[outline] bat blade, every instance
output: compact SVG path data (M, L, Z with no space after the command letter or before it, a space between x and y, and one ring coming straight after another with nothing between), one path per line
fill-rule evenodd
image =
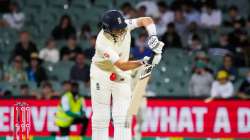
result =
M145 77L144 78L139 80L136 85L134 89L132 98L129 109L128 110L127 115L128 117L132 117L132 116L137 114L138 111L142 101L145 94L145 89L146 91L147 84L149 80L149 76Z
M132 93L132 99L129 106L128 110L127 115L128 118L134 116L132 115L136 115L140 107L142 101L145 94L146 88L152 71L153 67L152 65L145 65L147 66L143 66L139 72L140 73L139 78L139 79L136 84Z

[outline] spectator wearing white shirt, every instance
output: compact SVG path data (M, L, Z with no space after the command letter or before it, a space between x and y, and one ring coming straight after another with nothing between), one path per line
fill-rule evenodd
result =
M46 47L42 49L39 53L39 58L45 61L53 63L57 63L59 60L59 55L60 57L58 49L56 48L56 44L54 40L55 39L48 39L46 42Z
M159 9L161 19L160 17L160 20L161 24L165 25L165 26L174 21L174 12L170 10L167 4L163 1L159 1L157 4Z
M193 22L197 24L198 26L200 23L200 16L201 16L200 12L196 10L193 6L194 4L191 2L187 2L186 5L184 15L188 23L189 24Z
M23 13L18 10L18 6L17 3L14 2L9 5L10 13L8 13L4 14L2 18L4 20L2 21L4 26L7 26L11 28L19 30L23 27L25 19L25 17L24 13Z
M222 16L221 11L213 7L216 7L210 4L206 4L203 8L202 10L201 17L201 26L205 27L206 28L212 28L220 26L222 22Z
M206 70L206 66L207 67L205 63L201 61L198 61L196 64L195 69L195 73L193 73L191 78L189 82L189 93L191 96L192 97L209 97L212 83L213 82L213 78L212 74L211 74Z
M215 98L224 98L224 99L233 97L234 95L234 87L232 83L229 79L229 75L226 71L222 70L217 73L217 80L213 82L211 90L211 97L207 99L206 98L206 102L210 102L211 101Z
M159 12L156 2L153 0L147 0L139 2L136 6L136 9L140 9L141 7L145 7L146 9L146 16L150 16L156 18L159 16Z

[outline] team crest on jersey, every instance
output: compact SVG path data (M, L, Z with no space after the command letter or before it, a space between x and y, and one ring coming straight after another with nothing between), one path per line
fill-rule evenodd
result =
M96 83L96 90L100 90L100 84L98 83Z
M104 54L104 58L108 59L110 57L108 53L105 52Z
M122 22L121 18L119 18L121 17L117 18L119 24L123 23Z

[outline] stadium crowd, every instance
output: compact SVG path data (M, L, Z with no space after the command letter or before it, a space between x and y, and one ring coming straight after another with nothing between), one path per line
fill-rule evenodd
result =
M248 68L250 64L249 60L250 56L250 15L246 12L242 11L237 5L230 5L224 9L217 6L218 1L212 0L201 1L183 0L175 0L171 3L164 1L153 1L139 1L134 5L128 1L123 3L120 8L126 18L134 18L144 16L148 16L153 17L156 25L158 34L161 39L167 46L164 51L164 59L168 59L168 49L176 48L185 51L188 55L184 57L194 56L191 64L187 65L192 69L189 74L189 80L184 82L189 86L185 97L205 97L209 101L214 98L224 98L239 97L243 99L250 99L250 72ZM1 68L0 97L12 98L16 91L20 97L29 97L41 99L49 99L60 96L67 86L70 81L78 81L81 86L87 90L83 92L89 92L89 63L95 51L95 41L97 32L93 31L90 23L84 23L80 29L76 28L74 23L69 15L62 15L58 23L48 34L50 34L44 43L44 47L38 47L36 42L32 38L31 33L24 29L27 17L26 13L20 9L17 2L9 2L9 9L2 13L2 18L0 22L0 28L13 28L19 32L19 41L15 43L7 63L1 62ZM139 59L146 55L149 56L153 53L146 45L147 34L141 29L133 38L131 46L131 59ZM55 65L62 62L71 63L68 75L62 75L65 79L60 81L60 76L56 78L48 74L53 69L50 65ZM87 42L88 47L83 47L80 42ZM243 74L238 71L244 68ZM91 5L95 5L95 1L91 1ZM243 4L249 1L242 0ZM216 65L211 61L215 59ZM59 42L66 41L63 45ZM219 58L223 58L221 64ZM89 95L89 93L83 93L83 95ZM6 86L7 83L13 87ZM0 61L3 59L1 55ZM153 76L152 81L155 81ZM155 93L156 97L159 94ZM68 2L75 2L73 0Z

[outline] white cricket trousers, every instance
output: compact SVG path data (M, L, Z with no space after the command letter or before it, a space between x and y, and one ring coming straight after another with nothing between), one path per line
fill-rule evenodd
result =
M131 127L125 127L126 117L127 112L130 102L132 93L131 90L131 79L126 79L123 81L118 82L110 81L109 77L110 73L102 71L93 64L91 66L91 97L93 113L92 120L92 140L109 140L109 134L108 130L110 121L112 116L114 128L114 140L132 140ZM112 97L112 107L111 104L111 95Z

